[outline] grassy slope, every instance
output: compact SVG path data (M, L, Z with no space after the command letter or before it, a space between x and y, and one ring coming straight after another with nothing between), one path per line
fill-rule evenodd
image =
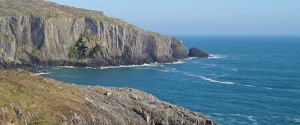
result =
M92 20L103 21L108 22L112 24L116 24L122 26L128 26L134 29L138 29L137 27L122 20L121 19L113 18L105 16L103 12L99 11L89 10L78 8L61 5L43 0L0 0L0 17L7 16L21 16L34 15L39 16L45 18L80 18L84 17L94 19ZM30 2L23 2L25 1L32 1Z
M41 0L33 0L30 2L20 2L23 0L0 0L1 6L0 11L2 16L5 15L17 15L15 16L23 15L27 15L29 14L42 16L49 17L61 17L80 16L87 16L91 17L93 16L104 17L103 13L99 11L93 11L82 9L61 5L54 3Z
M84 114L87 112L83 106L86 103L83 99L82 93L78 91L81 86L66 84L50 79L32 75L28 71L20 70L0 70L0 124L16 123L18 124L22 123L24 118L29 117L33 120L29 123L42 124L55 124L59 121L61 121L61 115L75 113Z

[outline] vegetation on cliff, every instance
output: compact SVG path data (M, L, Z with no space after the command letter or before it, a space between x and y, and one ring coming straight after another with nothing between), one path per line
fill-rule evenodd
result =
M95 58L95 56L100 50L104 51L105 47L100 45L100 44L99 40L98 42L95 35L89 30L85 31L84 31L77 42L76 43L74 47L73 46L69 49L68 54L69 58L77 60L80 60L88 58ZM91 44L91 43L95 43L96 45Z

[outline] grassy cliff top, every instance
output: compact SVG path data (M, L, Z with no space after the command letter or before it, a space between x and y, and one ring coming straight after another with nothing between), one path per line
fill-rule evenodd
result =
M60 5L55 3L42 0L0 0L1 7L0 8L0 15L4 16L5 15L26 15L30 14L34 15L47 16L51 17L60 16L66 17L67 16L84 16L82 15L89 16L93 16L104 17L103 12L99 11L94 11L77 8Z
M0 0L0 17L3 16L22 16L33 15L42 17L47 18L83 18L81 17L89 18L97 20L105 21L110 23L129 26L133 28L138 28L128 23L127 23L121 19L115 18L113 18L105 16L103 12L78 8L62 5L61 5L51 2L43 0Z
M27 120L31 119L30 123L35 124L51 124L56 123L61 120L61 115L66 114L70 114L71 111L79 114L86 114L86 109L80 105L85 104L85 100L81 97L83 96L79 91L79 86L68 84L64 84L64 83L34 75L27 71L21 70L0 70L0 115L2 118L2 120L0 116L0 124L7 124L11 123L24 124L22 119L27 118Z

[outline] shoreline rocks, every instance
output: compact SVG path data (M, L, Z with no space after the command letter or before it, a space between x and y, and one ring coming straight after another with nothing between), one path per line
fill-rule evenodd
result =
M217 123L206 116L172 104L162 101L152 95L135 89L127 88L122 88L95 86L84 86L64 83L49 78L45 78L40 76L30 75L32 73L25 70L0 70L0 86L1 90L0 97L0 117L0 124L60 124L89 125L97 124L106 125L116 124L129 125L180 125L216 125Z

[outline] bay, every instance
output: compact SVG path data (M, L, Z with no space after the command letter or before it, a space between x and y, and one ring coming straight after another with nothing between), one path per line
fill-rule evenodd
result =
M44 67L42 68L50 73L44 74L42 76L53 78L61 81L83 85L93 85L120 87L128 87L138 89L152 94L162 100L205 114L222 125L239 124L279 124L300 125L300 36L175 36L181 39L188 48L193 47L199 48L214 56L208 59L189 58L181 61L168 64L162 64L156 63L137 66L104 67L101 69L65 67Z

